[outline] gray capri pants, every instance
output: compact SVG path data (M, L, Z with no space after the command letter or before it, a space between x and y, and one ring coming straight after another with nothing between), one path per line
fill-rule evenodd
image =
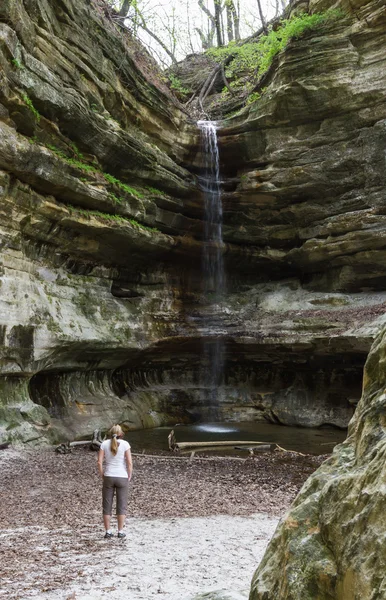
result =
M116 515L126 515L127 511L129 481L127 477L116 477L104 476L103 481L103 515L111 515L113 502L114 491L116 491Z

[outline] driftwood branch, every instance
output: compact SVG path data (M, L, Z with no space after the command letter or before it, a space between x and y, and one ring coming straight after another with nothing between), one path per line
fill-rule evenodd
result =
M225 72L225 68L223 63L222 62L221 69L221 73L223 81L227 89L231 95L234 95L234 93L226 77Z
M168 441L169 449L173 452L190 453L190 462L194 457L197 452L201 452L214 451L222 449L234 449L249 452L249 455L252 459L255 455L255 452L259 453L276 451L296 454L302 456L306 456L306 454L296 451L286 449L275 443L256 441L237 441L229 440L198 442L199 441L183 442L177 442L175 436L174 429L168 434Z
M95 451L99 451L102 440L101 430L96 429L93 433L93 436L91 440L86 440L74 441L61 444L55 448L55 452L62 454L67 454L72 452L72 449L76 447L89 446L89 449Z

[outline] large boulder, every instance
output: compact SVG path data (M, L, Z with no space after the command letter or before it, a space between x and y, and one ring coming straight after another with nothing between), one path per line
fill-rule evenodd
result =
M384 598L386 594L386 551L384 541L386 535L385 514L386 398L386 329L383 329L375 341L365 366L363 395L350 425L347 441L336 448L333 454L307 481L293 505L280 524L253 579L250 600L372 600Z

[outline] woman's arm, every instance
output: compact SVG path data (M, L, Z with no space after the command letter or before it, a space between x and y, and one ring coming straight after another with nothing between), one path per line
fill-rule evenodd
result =
M97 462L99 474L100 474L102 478L104 474L103 468L104 452L104 450L102 449L100 449L98 455L98 462Z
M133 469L132 464L132 460L131 451L129 448L125 453L125 457L126 461L128 476L129 481L131 480L132 476Z

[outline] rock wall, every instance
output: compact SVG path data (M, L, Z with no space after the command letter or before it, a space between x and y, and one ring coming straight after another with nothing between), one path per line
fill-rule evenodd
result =
M306 153L297 152L300 140L287 140L297 158L298 170L292 172L294 185L309 192L311 201L305 206L301 198L291 208L291 212L302 212L304 225L312 238L303 237L300 229L296 248L289 246L284 259L292 255L291 265L307 274L303 280L307 289L329 289L353 291L364 299L369 289L381 291L384 287L383 245L380 241L385 199L384 165L385 91L378 68L386 59L385 31L386 13L384 3L359 1L342 4L354 17L347 30L343 29L333 36L339 49L344 37L351 47L331 59L322 50L319 66L325 74L319 89L322 105L313 104L315 119L313 132L311 119L298 125L310 145ZM282 520L252 581L250 600L373 600L385 597L385 553L381 542L385 532L383 513L384 498L385 412L385 361L386 335L383 327L372 346L365 366L362 396L350 424L347 442L335 448L333 454L308 480L288 512ZM267 189L268 178L272 192L281 180L275 170L268 175L265 171L251 180ZM299 82L303 97L312 97L315 91L310 79ZM336 212L334 216L322 214L332 195ZM287 179L286 158L281 145L276 157L284 157L282 178ZM324 127L330 128L332 147L322 141ZM331 4L323 1L310 3L314 9L326 8ZM301 109L310 115L303 104L288 104L291 111ZM344 193L340 185L346 180L353 187ZM334 91L329 92L328 79L334 76ZM329 107L329 118L323 118L324 107ZM341 77L337 78L334 63L341 71ZM379 149L371 159L371 147ZM292 65L301 57L294 53ZM314 48L320 49L318 41L314 40ZM303 72L308 73L306 60Z
M106 17L102 0L5 0L0 7L0 131L1 259L0 329L2 338L0 365L0 438L37 442L86 434L95 427L118 421L132 428L209 418L266 420L290 425L346 427L360 396L363 365L372 342L385 321L384 164L385 118L384 47L384 15L380 2L358 2L346 18L291 43L272 68L260 100L220 126L219 139L222 162L227 293L219 305L203 297L201 281L203 198L196 178L203 161L197 128L165 87L146 51ZM216 344L221 338L225 352L225 369L217 406L209 406L202 342ZM312 3L311 10L324 9L326 2Z
M385 597L386 589L385 569L386 559L383 541L385 534L384 508L385 498L384 484L386 443L385 426L386 397L385 393L386 373L384 368L386 353L386 333L385 328L375 341L365 367L363 395L350 424L348 440L336 447L333 454L308 480L279 526L253 579L250 600L303 600L316 598L320 600L373 600Z
M302 372L301 363L315 377L314 361L332 360L337 368L357 367L357 379L374 335L385 320L385 251L384 220L386 175L384 150L386 142L386 88L383 74L386 63L385 7L382 2L310 2L309 9L315 12L338 6L345 11L345 16L293 40L275 60L264 79L264 88L259 99L222 123L219 133L222 171L226 178L226 191L224 195L224 238L229 245L227 269L232 270L232 244L242 247L245 255L238 268L244 274L233 280L233 309L238 305L241 331L235 334L236 344L254 355L255 364L267 356L282 370L292 363L310 397L314 395ZM338 397L348 413L347 402L330 377L327 385L330 394ZM294 394L306 414L308 405ZM291 395L281 389L280 400L286 405L285 395ZM329 400L328 405L338 410L339 402ZM354 396L358 398L361 389L357 386ZM290 406L293 414L301 412Z
M118 420L130 423L132 427L162 422L162 416L150 418L151 404L129 404L115 395L111 381L112 371L171 329L170 314L180 312L176 297L179 281L176 272L183 257L186 261L189 231L200 226L196 181L184 166L198 135L160 80L151 61L143 49L106 19L101 2L19 0L0 3L0 116L1 282L0 313L2 342L1 357L1 438L28 441L80 435L94 426Z

